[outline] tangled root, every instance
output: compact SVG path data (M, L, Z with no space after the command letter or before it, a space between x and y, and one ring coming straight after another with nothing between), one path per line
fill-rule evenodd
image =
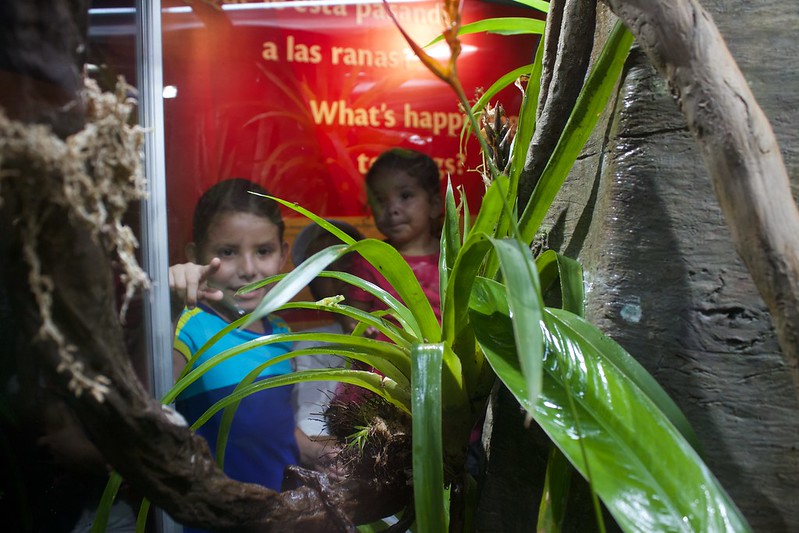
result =
M329 432L345 445L339 457L339 462L355 477L366 479L373 479L386 484L411 484L412 458L411 419L379 396L371 395L360 402L351 402L331 401L325 414Z

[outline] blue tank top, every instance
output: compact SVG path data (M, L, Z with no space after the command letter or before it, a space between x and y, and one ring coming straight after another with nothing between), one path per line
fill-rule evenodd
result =
M236 412L228 438L224 462L224 471L230 477L239 481L256 483L280 492L285 466L299 463L299 454L294 434L295 424L291 400L292 386L284 386L264 390L251 395L242 400ZM217 365L184 391L176 400L176 407L191 425L210 407L233 392L237 384L258 365L291 350L291 342L266 345L244 352ZM176 328L175 349L188 358L228 323L207 308L200 307L184 311ZM218 341L194 363L195 367L222 351L268 334L290 331L284 321L276 317L270 317L264 321L265 334L239 330L233 331ZM208 441L212 454L214 454L223 410L195 431ZM257 379L289 373L292 369L289 360L267 367Z

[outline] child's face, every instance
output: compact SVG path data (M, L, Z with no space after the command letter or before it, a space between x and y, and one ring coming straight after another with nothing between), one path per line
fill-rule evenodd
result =
M441 204L439 195L431 194L419 184L417 179L402 171L382 176L374 182L370 188L370 201L376 226L392 245L402 253L413 253L422 251L429 246L435 221L441 216Z
M206 242L198 251L197 263L208 264L215 256L221 260L221 265L217 272L208 278L208 284L223 291L224 299L217 308L231 318L238 318L239 312L252 312L268 291L268 286L237 296L236 291L245 285L279 273L287 258L288 244L280 240L278 227L267 218L244 212L225 212L215 215L209 227Z

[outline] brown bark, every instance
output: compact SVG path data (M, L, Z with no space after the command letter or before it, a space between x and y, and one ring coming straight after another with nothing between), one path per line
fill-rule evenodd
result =
M537 183L540 178L561 135L583 85L591 56L596 20L596 0L553 0L550 4L545 33L545 46L535 130L520 179L518 196L520 205L525 206L531 197Z
M656 68L669 83L691 131L697 140L738 253L746 265L773 318L782 350L799 387L799 212L791 194L789 178L773 131L710 16L695 0L606 0L609 6L629 28Z

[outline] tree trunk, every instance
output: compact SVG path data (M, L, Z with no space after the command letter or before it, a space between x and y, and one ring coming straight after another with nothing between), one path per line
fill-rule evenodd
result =
M638 358L672 396L690 420L704 446L704 459L756 531L793 531L799 529L799 513L793 495L799 493L799 456L795 446L799 429L797 388L775 334L769 312L735 248L697 143L666 84L640 48L634 47L623 73L618 94L603 122L589 141L559 196L547 224L550 246L580 260L586 270L587 318ZM799 3L771 0L754 4L740 0L706 2L763 110L773 125L793 181L794 198L799 190L796 162L799 155L799 94L785 88L799 86L799 69L794 28L799 21Z
M790 225L795 209L773 134L755 123L764 118L740 75L727 83L747 100L732 96L733 108L702 125L709 117L695 99L700 84L739 73L715 30L704 14L695 26L714 38L709 42L662 26L650 11L662 8L661 16L676 15L688 2L635 2L641 17L627 10L632 2L609 2L632 27L640 43L648 38L655 53L685 67L689 53L699 54L688 70L671 68L661 72L667 79L674 75L691 89L694 136L675 106L668 88L639 48L634 48L625 68L618 97L588 142L555 202L546 225L548 246L582 262L586 271L587 317L639 359L685 411L705 446L705 460L757 531L793 531L799 527L799 514L792 497L799 492L799 457L794 443L799 432L797 385L790 333L782 335L783 357L768 313L780 315L789 329L798 323L778 303L767 310L735 250L704 165L714 166L710 179L745 184L747 172L760 184L751 195L769 199L752 215L770 217L785 211ZM790 89L799 85L794 27L799 21L799 4L774 0L752 4L738 0L723 0L709 4L757 96L777 130L789 168L796 170L799 135L795 127L799 113L799 95ZM724 206L731 225L744 222L743 234L757 231L756 219L738 217L738 207ZM759 135L767 136L765 158L769 166L749 166L760 154L760 148L749 143ZM780 232L774 234L785 243L784 251L795 254L799 232ZM518 438L521 420L511 430L494 427L493 439ZM606 34L612 24L605 9L599 9L597 35ZM495 530L519 528L515 515L506 515ZM767 255L751 248L740 253L758 256L748 267L756 270ZM781 288L796 291L795 281L785 276ZM778 200L767 187L773 179L777 181ZM536 489L527 477L520 493ZM729 134L729 141L717 142L739 127L745 135ZM779 259L768 266L778 269L787 262ZM767 212L772 201L783 203L773 212ZM721 106L710 97L708 111ZM698 71L707 66L715 78ZM696 147L699 136L704 164ZM509 506L526 504L518 497ZM709 152L728 150L717 158ZM732 89L717 85L728 96ZM793 172L795 192L799 173ZM728 183L717 187L723 195ZM485 501L486 510L497 502ZM721 48L710 52L710 43ZM741 112L745 101L750 112Z
M711 18L696 0L653 1L649 0L608 0L609 5L631 31L656 68L669 83L691 131L697 140L736 247L772 315L783 352L799 388L799 211L791 194L789 179L777 141L771 127Z

